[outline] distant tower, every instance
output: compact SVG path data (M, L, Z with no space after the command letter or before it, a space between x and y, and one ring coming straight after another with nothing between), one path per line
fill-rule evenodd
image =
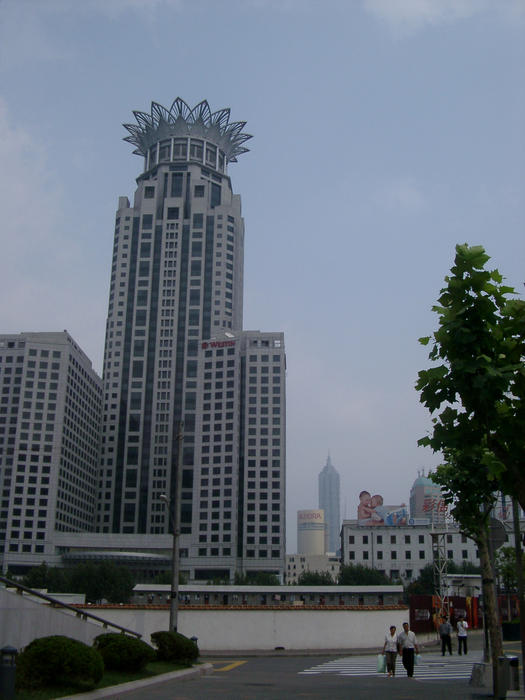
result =
M325 555L325 526L324 511L320 510L301 510L297 512L297 552L300 554L317 555Z
M336 553L340 548L340 530L341 526L340 511L340 477L338 472L331 463L330 455L328 455L326 464L320 473L318 478L319 488L319 508L324 510L327 533L327 551Z
M447 510L445 505L440 487L429 478L424 476L424 472L422 470L414 482L410 492L410 518L428 518L434 525L442 525L445 523Z

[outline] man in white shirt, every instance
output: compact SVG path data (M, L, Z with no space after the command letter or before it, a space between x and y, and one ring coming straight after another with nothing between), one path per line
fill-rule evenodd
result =
M398 636L398 644L399 652L402 656L402 662L409 678L413 678L414 668L414 661L415 653L419 653L419 646L418 646L415 634L409 629L409 625L406 621L403 625L403 631Z
M457 624L458 646L458 654L461 655L463 649L465 656L467 653L467 634L468 624L463 616L461 617Z

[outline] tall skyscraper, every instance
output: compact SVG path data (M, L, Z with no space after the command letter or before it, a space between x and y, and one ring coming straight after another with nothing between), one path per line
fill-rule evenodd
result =
M99 462L100 424L102 401L102 381L94 371L90 361L68 333L64 331L0 335L0 382L2 386L0 409L0 555L2 559L2 571L10 570L17 573L55 556L54 532L85 532L93 530L95 521L96 476Z
M327 551L336 553L340 548L340 532L342 523L340 517L340 478L339 474L331 462L330 454L328 455L326 463L319 475L318 479L319 493L319 508L324 510L327 533Z
M178 97L169 110L153 102L150 113L134 112L137 123L124 125L130 134L125 140L133 144L144 163L132 206L126 197L120 197L116 218L104 362L104 412L97 526L100 532L141 533L168 533L169 517L162 494L169 494L174 502L178 425L183 420L181 539L181 566L191 579L233 578L234 574L262 570L280 573L284 570L285 528L285 360L283 334L242 331L244 234L240 197L233 193L226 166L247 150L243 144L251 137L243 132L245 122L231 122L228 108L212 113L206 100L192 109Z
M422 469L419 473L410 490L410 517L413 519L426 519L435 525L445 525L447 514L447 508L439 485L433 482L429 477L425 477Z

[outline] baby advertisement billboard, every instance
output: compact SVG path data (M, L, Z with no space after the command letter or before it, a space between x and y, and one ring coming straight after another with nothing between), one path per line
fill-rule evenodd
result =
M397 505L384 505L383 497L380 494L372 495L367 491L362 491L359 495L359 502L357 510L357 514L358 524L364 526L396 526L407 525L409 518L408 511L405 504Z

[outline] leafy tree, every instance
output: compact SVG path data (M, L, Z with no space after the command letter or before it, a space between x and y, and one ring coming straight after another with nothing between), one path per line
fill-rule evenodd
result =
M128 601L132 593L135 579L127 568L108 562L99 564L88 563L65 569L47 566L45 563L30 570L23 580L24 585L33 588L45 588L52 592L69 592L84 593L88 602L98 602L105 599L112 603L123 603Z
M384 572L377 569L370 568L359 564L342 565L338 578L338 585L386 585L392 583L386 576Z
M492 645L494 678L497 679L496 662L502 651L501 631L498 624L494 582L488 547L488 519L498 488L512 494L516 485L520 504L525 504L525 475L521 467L525 424L523 415L525 302L509 301L507 296L514 293L512 288L503 285L499 272L484 269L489 257L481 246L470 247L466 244L456 246L455 261L434 310L439 316L439 328L433 335L433 345L429 357L439 365L420 372L416 388L421 392L420 400L434 416L432 433L419 440L419 444L443 452L444 462L431 477L442 487L445 500L451 507L451 512L462 528L478 545L482 570L483 592ZM426 346L431 337L419 339ZM515 430L521 430L520 437L514 435Z
M234 578L234 583L237 585L261 585L274 586L281 585L278 576L269 572L261 571L255 571L242 574L236 572Z
M507 546L505 547L501 547L497 552L495 558L495 568L499 578L506 592L516 592L518 585L518 576L515 547ZM524 576L525 574L525 564L524 566Z
M407 595L435 595L435 585L434 568L432 564L428 564L421 569L419 577L408 584L405 590Z
M297 581L297 585L335 585L335 582L330 573L326 571L303 571L299 576Z
M472 562L466 561L463 562L459 565L452 561L447 562L447 573L453 574L476 575L481 575L481 566L476 565Z
M172 580L172 576L171 571L162 571L157 574L153 579L153 583L158 584L171 585ZM187 579L185 575L180 571L178 576L179 582L182 585L187 583Z

